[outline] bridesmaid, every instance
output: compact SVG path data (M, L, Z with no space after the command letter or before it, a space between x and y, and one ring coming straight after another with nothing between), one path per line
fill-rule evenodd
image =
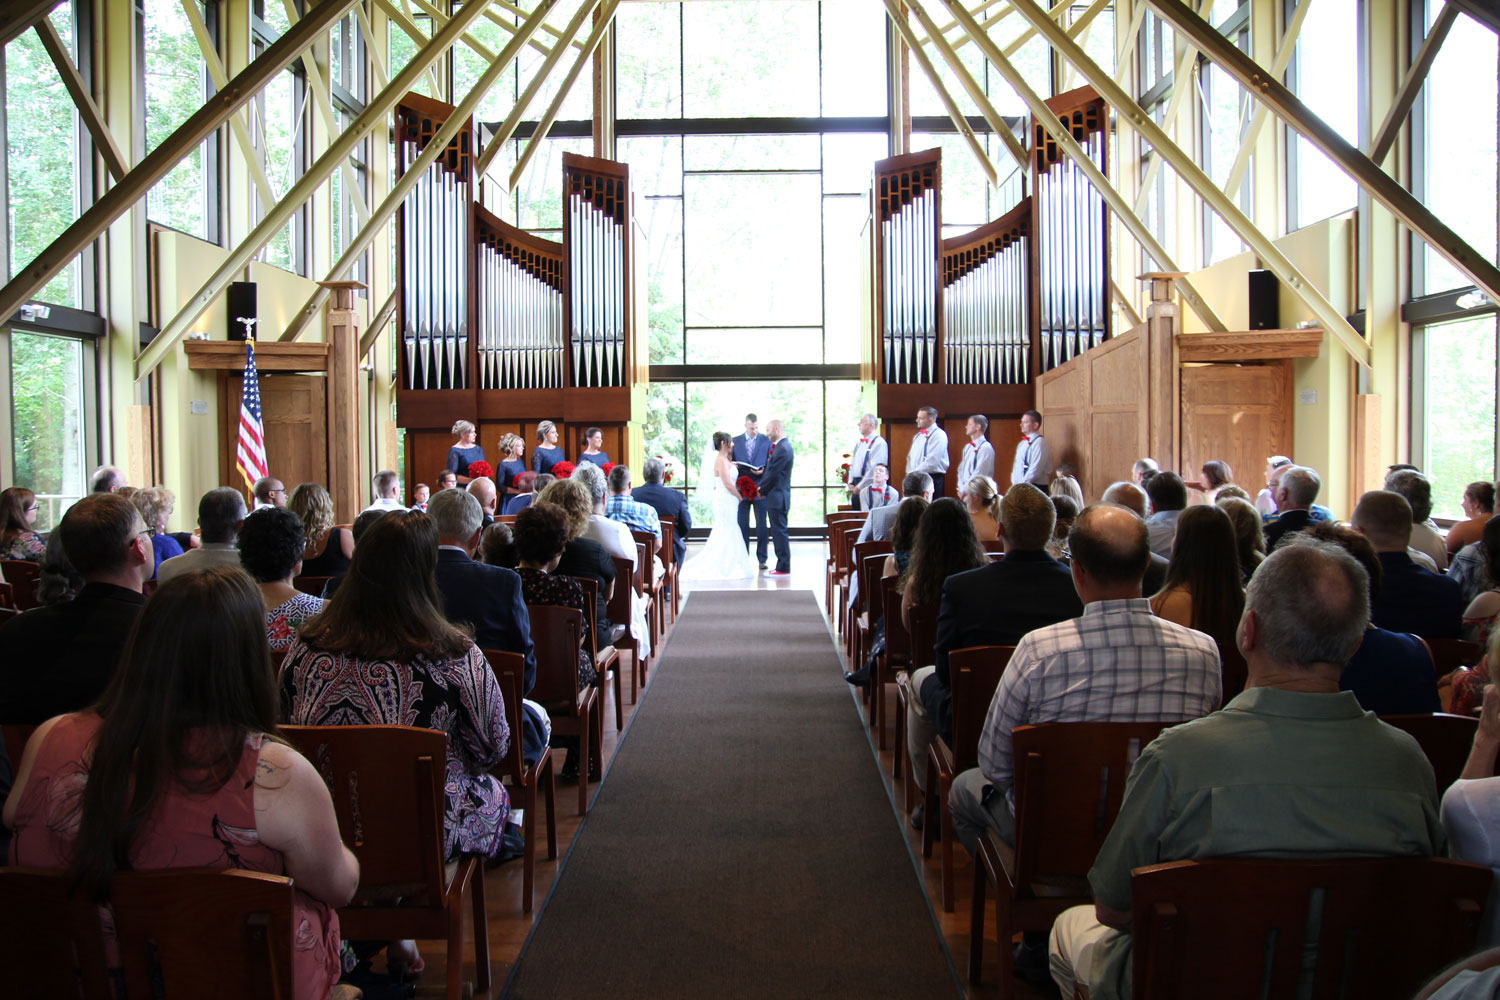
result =
M450 447L445 468L455 473L458 485L466 485L470 480L468 470L471 463L484 460L483 448L476 444L477 430L472 422L465 420L459 420L452 426L452 433L458 438L457 443Z
M550 420L543 420L538 424L536 433L538 444L533 450L532 471L541 474L549 474L554 465L565 460L564 450L558 446L559 435L555 423Z
M498 444L500 459L496 471L496 476L502 497L513 495L518 492L515 486L515 480L526 470L522 456L524 452L524 441L518 434L508 433L501 437Z
M599 427L590 427L585 431L584 440L584 449L579 458L579 462L588 462L601 467L610 462L610 457L602 449L603 434Z

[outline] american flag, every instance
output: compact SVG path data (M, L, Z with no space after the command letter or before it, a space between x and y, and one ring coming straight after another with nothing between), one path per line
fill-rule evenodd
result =
M237 468L244 477L248 487L252 489L256 481L269 475L264 444L261 401L254 350L254 341L247 339L242 401L240 412L237 452Z

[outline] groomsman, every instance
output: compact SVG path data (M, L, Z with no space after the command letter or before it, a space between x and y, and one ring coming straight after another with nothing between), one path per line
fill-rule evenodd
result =
M734 474L736 481L742 476L750 478L759 489L771 445L767 436L758 434L758 416L754 413L748 413L744 422L745 433L732 438L732 460L744 464L747 468L737 468ZM757 559L760 569L766 569L769 544L766 501L763 495L752 501L741 500L738 510L738 524L748 552L750 545L749 514L754 510L757 532Z
M968 418L965 429L968 439L961 457L956 483L956 495L962 497L969 481L976 475L984 475L993 479L995 456L993 447L986 438L989 422L987 417L981 414L974 414Z
M1011 485L1026 482L1037 486L1046 492L1049 486L1053 468L1049 445L1040 432L1041 416L1037 410L1028 410L1021 417L1020 426L1022 437L1016 448L1011 476Z
M937 423L937 409L930 406L924 406L917 411L916 420L918 429L912 441L906 464L906 475L919 472L929 475L933 482L933 497L945 496L944 487L945 476L950 464L948 437Z
M888 485L889 468L882 463L874 466L872 483L855 498L856 509L872 511L896 502L899 498L897 491Z
M876 434L877 422L873 414L866 413L859 418L858 425L860 437L851 451L850 472L846 488L851 497L851 503L854 510L869 509L861 500L872 483L876 465L889 464L889 448L884 439Z

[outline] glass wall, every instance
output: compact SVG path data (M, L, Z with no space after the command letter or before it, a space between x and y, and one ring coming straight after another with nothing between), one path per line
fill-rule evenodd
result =
M10 481L33 490L39 497L37 531L49 531L65 509L85 492L87 475L88 423L94 400L93 368L94 352L91 341L14 329L5 334L8 341L12 398L10 403L13 447L13 475Z
M218 6L194 2L191 16L178 0L140 0L136 27L141 36L146 154L152 151L215 93L194 28L194 18L216 45ZM217 133L204 141L150 190L147 200L148 219L210 241L218 241L217 156Z
M1424 405L1417 417L1425 428L1425 454L1413 460L1431 478L1435 517L1463 519L1460 502L1466 484L1480 480L1492 481L1496 476L1496 366L1497 320L1494 314L1427 326L1420 333L1425 355L1421 359L1425 377Z
M1359 131L1363 53L1362 32L1363 3L1358 0L1300 0L1312 4L1305 17L1286 82L1309 109L1353 145L1360 146ZM1353 180L1302 136L1288 128L1288 171L1292 196L1287 199L1287 230L1293 230L1357 207L1357 187ZM1287 4L1288 18L1295 5Z

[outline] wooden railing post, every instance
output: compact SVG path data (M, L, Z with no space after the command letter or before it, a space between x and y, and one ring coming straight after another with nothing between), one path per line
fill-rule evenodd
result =
M1149 405L1148 428L1149 454L1165 469L1176 469L1180 457L1181 390L1176 340L1180 311L1175 295L1175 281L1185 275L1179 272L1148 272L1139 278L1149 283L1150 302L1147 311L1149 373L1147 385Z
M328 464L329 486L337 518L344 523L350 522L362 507L361 437L359 423L359 399L360 319L355 307L355 292L367 287L359 281L320 282L332 294L325 321L325 339L329 347L327 408L328 412Z

